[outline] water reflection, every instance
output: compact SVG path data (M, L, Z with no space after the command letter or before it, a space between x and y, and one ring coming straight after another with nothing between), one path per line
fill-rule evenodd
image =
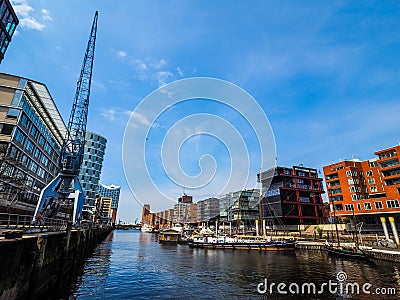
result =
M262 298L257 292L257 286L266 279L277 284L281 282L288 284L313 282L318 286L330 280L339 283L336 277L338 272L346 272L347 282L370 283L375 287L394 287L400 290L400 279L398 266L386 262L369 263L336 259L330 258L322 251L299 251L288 253L281 253L262 251L193 249L183 245L173 246L163 246L158 243L158 235L133 231L116 231L113 240L102 244L97 248L92 258L87 261L83 275L71 291L71 295L79 299L137 299L151 299L155 298L166 299L211 299L228 298L237 299ZM371 295L357 295L349 296L337 294L331 294L326 289L323 295L291 295L290 299L371 299ZM274 293L267 299L287 299L289 295L281 295ZM373 299L396 299L393 295L386 297L374 295Z

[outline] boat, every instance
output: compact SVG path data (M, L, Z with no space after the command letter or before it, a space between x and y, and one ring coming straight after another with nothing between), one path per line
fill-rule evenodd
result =
M153 227L146 224L145 224L141 227L141 231L144 232L154 232L154 228Z
M165 229L167 230L163 230L160 235L159 242L160 244L169 245L177 245L179 242L181 234L177 231L173 229Z
M181 234L183 230L183 226L180 224L178 223L174 225L171 229L176 231L177 232Z
M340 241L339 234L337 226L335 205L333 203L333 209L337 241L337 245L326 243L325 249L330 256L338 257L343 258L347 258L361 260L369 260L370 256L366 251L361 249L359 244L358 237L358 233L356 229L356 241L353 246L350 247L346 246L340 245ZM355 218L354 209L353 212L353 218L355 226L358 226ZM361 227L360 230L361 231Z
M368 260L371 256L366 252L357 247L348 248L344 247L336 247L332 245L327 245L326 248L327 253L331 256L346 258L356 259L361 260Z
M234 237L222 236L219 237L198 235L193 237L191 241L188 242L189 247L196 248L218 249L249 250L272 251L294 251L296 241L292 239L290 240L267 240L263 238L259 237L251 236L238 236Z

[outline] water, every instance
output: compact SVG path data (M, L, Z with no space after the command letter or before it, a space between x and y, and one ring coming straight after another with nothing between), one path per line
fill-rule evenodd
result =
M115 231L109 239L98 246L85 265L82 274L72 286L70 292L70 299L222 299L289 299L400 299L400 265L382 262L372 263L334 259L319 251L297 251L293 253L284 253L237 250L220 250L192 249L185 245L171 246L163 246L158 243L158 235L136 231ZM347 276L345 283L356 283L361 289L359 294L340 292L330 293L327 285L323 287L323 294L315 294L306 287L303 294L296 294L296 284L300 290L303 283L314 283L319 291L324 283L328 284L330 279L334 284L342 283L335 278L339 272L345 272ZM271 295L268 291L263 296L257 292L257 286L266 279L268 285L275 283ZM388 288L399 290L396 295L383 296L375 294L376 288L382 288L378 292L392 293ZM278 283L285 283L286 287L280 288L288 293L284 296L277 291ZM369 295L362 292L362 285L370 282L372 287L365 286Z

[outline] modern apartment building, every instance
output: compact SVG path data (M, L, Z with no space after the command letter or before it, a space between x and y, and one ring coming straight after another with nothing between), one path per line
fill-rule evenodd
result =
M66 126L47 88L44 84L26 78L0 73L0 141L3 151L0 161L0 210L22 214L34 214L40 191L58 174L60 150L66 134Z
M105 152L107 141L104 137L98 134L88 131L87 131L85 135L85 141L84 156L82 165L81 170L79 176L81 185L85 195L85 204L90 207L91 206L93 207L95 203L96 194L98 190L100 178ZM118 206L118 202L114 203Z
M290 168L278 166L273 170L268 170L257 175L259 181L262 185L262 198L260 202L260 218L266 221L267 225L271 226L275 224L282 225L301 225L318 224L323 223L323 201L321 196L324 192L322 185L322 178L319 178L317 169L308 168L301 166L294 166Z
M112 199L111 210L111 215L112 215L111 219L111 223L115 225L117 211L118 209L119 200L121 188L122 187L111 184L110 186L99 184L98 189L98 193L100 197L105 197L110 198Z
M184 203L178 202L178 203L174 205L174 208L173 223L179 223L184 224L182 223L187 223L190 215L189 208L190 210L190 203Z
M250 190L242 190L229 193L219 197L219 215L220 221L236 222L238 221L252 223L257 219L259 219L259 199L260 195L259 190L254 189Z
M111 223L112 213L111 204L112 206L112 198L106 197L100 197L100 196L96 198L95 203L95 213L96 219L102 222L107 224Z
M325 166L323 167L329 200L331 207L331 214L335 208L335 214L339 217L349 218L350 222L353 222L353 213L357 218L357 222L362 222L368 227L373 228L373 225L377 225L377 228L382 228L380 224L383 223L385 229L387 219L394 224L400 221L400 145L374 152L377 157L368 160L362 161L358 159L345 160Z
M208 222L213 222L218 219L219 219L219 199L217 198L212 197L212 198L205 199L197 202L198 215L197 216L197 222L201 223Z
M5 56L5 53L11 41L13 35L19 22L17 17L9 0L0 0L0 64Z

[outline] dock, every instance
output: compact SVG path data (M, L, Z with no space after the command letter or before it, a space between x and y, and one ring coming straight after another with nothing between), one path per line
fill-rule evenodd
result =
M370 250L366 251L371 255L372 259L400 263L400 249L396 249L384 248L375 246ZM325 243L316 241L296 241L296 250L310 250L321 251L325 249ZM340 243L344 245L347 244L352 244L350 243Z

